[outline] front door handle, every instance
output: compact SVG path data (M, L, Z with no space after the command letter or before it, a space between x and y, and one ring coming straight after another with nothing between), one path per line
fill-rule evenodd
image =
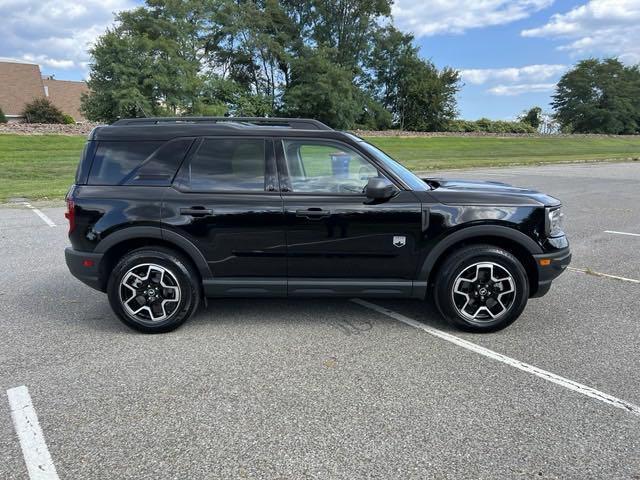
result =
M314 219L319 219L324 218L330 216L331 212L329 210L325 210L318 208L311 208L303 210L296 210L296 216L305 218Z
M213 210L206 208L202 206L193 206L195 207L184 208L180 208L180 215L187 215L195 217L202 217L206 216L213 215Z

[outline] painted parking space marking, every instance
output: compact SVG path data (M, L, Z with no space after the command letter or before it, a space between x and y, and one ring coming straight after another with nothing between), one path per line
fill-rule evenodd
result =
M471 351L505 364L576 392L628 412L640 417L640 406L631 403L572 380L560 376L553 373L499 353L448 333L429 326L396 312L361 299L355 298L353 302L413 327L422 330L431 335Z
M604 273L591 270L592 269L583 268L567 267L567 271L568 270L579 273L600 277L609 278L636 284L640 284L640 280L614 275Z
M640 234L636 233L625 232L617 231L605 230L604 232L606 233L613 234L629 236L640 237Z
M41 211L38 209L34 207L28 202L22 202L22 205L26 206L28 208L32 211L39 217L50 227L56 227L56 224L46 215Z
M30 395L26 386L20 386L7 390L7 395L9 402L11 415L16 432L18 436L30 480L59 480L56 470L46 444Z

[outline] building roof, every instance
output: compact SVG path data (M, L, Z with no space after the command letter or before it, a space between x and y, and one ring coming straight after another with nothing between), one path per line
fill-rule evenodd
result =
M75 81L57 80L49 78L43 78L43 83L50 101L60 109L64 113L72 116L77 121L85 119L80 110L81 98L82 93L88 93L88 88L85 82L79 81Z
M33 63L6 59L0 60L0 106L6 116L19 116L26 104L37 98L45 96L44 86L40 73L39 66Z
M56 80L51 77L42 77L38 64L27 61L0 57L0 107L7 116L20 116L26 104L37 98L46 97L64 113L70 115L77 121L81 121L85 119L80 110L80 101L82 93L89 91L85 82L77 81Z
M22 64L37 65L37 63L26 60L10 58L6 57L0 57L0 63L17 63Z

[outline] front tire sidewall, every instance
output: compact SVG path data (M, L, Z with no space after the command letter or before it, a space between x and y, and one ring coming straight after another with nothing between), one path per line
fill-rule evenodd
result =
M514 322L520 315L526 306L528 298L529 287L527 275L521 263L511 254L497 247L483 246L467 248L453 254L444 264L439 274L435 292L436 305L443 316L454 325L464 330L476 332L489 332L502 329ZM516 294L513 302L506 313L495 319L488 321L478 321L465 318L457 310L454 304L452 293L457 276L466 268L476 263L485 261L496 263L507 270L514 279Z
M132 252L124 257L113 270L109 278L107 289L108 296L111 307L121 321L130 327L146 333L161 333L174 330L187 320L197 308L199 303L199 294L193 270L186 261L176 254L168 250L154 250L144 249ZM157 322L149 323L141 322L126 311L120 298L120 284L124 276L131 268L144 263L155 263L170 271L176 279L180 288L180 302L176 310L167 318Z

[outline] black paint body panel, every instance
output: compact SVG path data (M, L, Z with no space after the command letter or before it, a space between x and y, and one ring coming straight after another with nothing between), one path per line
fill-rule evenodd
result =
M157 242L174 247L192 260L200 275L206 296L335 296L424 297L433 267L448 249L465 242L498 240L510 243L528 255L531 262L548 254L558 259L562 267L532 273L540 284L532 287L532 295L546 292L550 283L566 266L570 257L566 237L547 238L545 231L546 208L559 206L559 201L548 195L495 182L472 182L456 180L426 179L431 190L413 191L395 174L387 170L352 137L335 131L301 131L262 127L256 130L222 126L214 128L207 125L158 125L97 128L91 135L88 149L68 198L74 202L76 228L70 234L71 249L66 254L69 267L73 274L93 287L104 290L113 255L126 241L138 246ZM92 186L85 183L96 142L141 139L167 140L181 136L198 137L217 136L260 136L267 141L268 183L275 191L206 193L187 191L174 181L173 186ZM375 166L380 167L398 189L397 195L387 201L373 202L362 194L303 194L284 191L282 178L278 176L278 139L289 136L338 140L359 152ZM95 265L88 270L82 268L82 259L91 259ZM324 212L322 216L303 214L319 210Z

